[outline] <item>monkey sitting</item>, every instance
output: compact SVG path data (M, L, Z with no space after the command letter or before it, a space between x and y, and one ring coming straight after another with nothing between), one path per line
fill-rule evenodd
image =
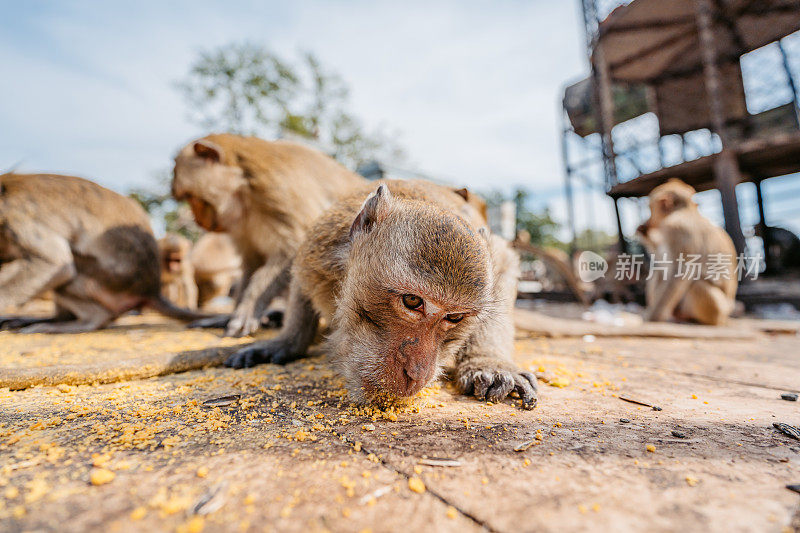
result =
M735 297L738 285L736 269L736 251L732 240L726 232L701 215L693 198L696 189L677 179L671 179L666 183L654 188L649 195L651 217L637 229L637 235L653 256L652 272L646 286L647 320L660 321L675 319L709 325L723 325L735 308Z
M196 309L198 305L198 289L195 279L194 268L190 258L192 244L186 237L171 233L158 240L159 254L161 265L161 283L162 293L169 300L179 306L190 309Z
M450 189L422 181L384 180L359 187L320 217L295 258L284 327L277 337L242 349L230 357L225 365L238 368L264 363L283 364L302 357L315 336L320 316L330 325L329 343L338 369L344 375L351 396L359 402L385 396L410 397L437 378L444 363L454 361L456 382L462 392L497 402L515 391L526 408L533 408L537 401L535 375L521 371L512 360L514 328L511 315L516 295L518 259L505 241L488 233L477 209L464 210L464 199Z
M158 248L146 214L135 201L83 179L69 176L6 174L0 176L0 310L18 306L49 290L53 290L56 313L52 318L27 318L15 317L0 319L2 328L22 328L21 332L75 333L95 330L107 325L123 313L147 305L168 316L184 320L198 319L204 316L175 306L161 296Z

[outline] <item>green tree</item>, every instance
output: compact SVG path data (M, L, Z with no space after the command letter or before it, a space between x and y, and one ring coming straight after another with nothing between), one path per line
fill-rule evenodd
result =
M348 167L353 168L372 159L397 161L402 158L402 151L393 139L381 129L368 132L359 120L347 110L349 89L338 74L327 71L313 54L305 53L296 64L285 60L262 46L250 43L233 43L202 53L191 66L187 76L178 86L190 104L191 119L204 127L217 131L274 137L289 133L315 142Z
M510 196L499 190L489 191L483 195L489 206L498 206L504 202L511 201L515 202L516 222L517 231L527 231L530 235L532 244L545 247L553 247L566 250L567 245L556 237L561 225L553 219L548 207L538 211L531 209L530 202L532 195L528 189L516 188Z
M395 163L402 161L406 155L395 140L397 136L388 134L381 128L368 132L360 121L347 110L349 89L338 74L327 71L313 54L305 52L296 63L285 60L262 46L250 43L233 43L200 53L185 77L177 86L187 101L191 120L210 131L262 136L266 138L294 135L312 142L351 169L371 160ZM199 229L193 224L187 207L174 201L169 192L169 176L161 174L153 186L132 191L131 195L156 219L163 220L167 231L177 232L191 238L199 235Z
M170 191L170 172L162 171L155 174L155 186L135 189L129 192L129 196L138 202L153 219L163 221L165 231L171 233L177 233L182 235L194 242L202 234L202 230L196 225L188 205L184 202L178 202L172 198Z

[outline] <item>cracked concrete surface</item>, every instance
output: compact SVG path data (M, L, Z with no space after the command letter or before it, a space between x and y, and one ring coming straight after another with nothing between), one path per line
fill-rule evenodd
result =
M541 374L539 407L533 412L520 410L511 402L493 405L457 395L448 383L427 389L411 405L385 410L351 406L337 377L322 354L282 367L265 366L244 370L209 368L130 382L0 390L0 530L212 531L227 530L324 531L671 531L779 531L790 528L800 497L783 487L800 481L800 442L774 430L773 421L800 425L800 403L781 400L781 393L800 389L800 339L795 335L760 335L751 340L686 340L612 337L586 342L579 338L549 339L520 337L515 344L518 363ZM136 338L120 350L175 350L178 341L190 349L223 345L221 340L149 317L117 327L119 338ZM113 354L112 332L60 337L0 335L0 361L19 356L20 342L32 347L81 346L89 355ZM661 411L622 401L619 395L661 407ZM73 349L69 361L81 356Z

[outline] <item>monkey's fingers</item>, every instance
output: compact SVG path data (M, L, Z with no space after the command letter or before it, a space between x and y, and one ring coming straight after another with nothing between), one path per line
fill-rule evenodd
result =
M514 390L518 395L522 402L522 407L526 409L531 409L535 408L538 402L537 391L537 379L531 372L522 372L514 376Z
M268 354L263 344L254 344L254 345L241 349L228 357L224 364L225 366L238 369L243 368L247 368L255 366L259 364L269 362L267 358Z
M495 371L493 377L493 382L486 394L486 399L495 402L503 400L510 393L514 390L515 384L514 376L509 371Z
M277 338L261 343L256 343L240 350L231 355L225 362L225 366L236 368L246 368L266 363L284 364L297 358L295 357L290 344L279 338Z
M252 315L246 314L240 315L234 314L229 321L226 328L225 336L236 337L240 337L250 335L259 329L261 323L259 319Z
M488 390L491 386L493 381L491 374L488 372L482 372L478 371L480 372L476 372L473 378L474 388L473 392L474 396L480 399L484 399Z
M205 318L194 321L188 324L187 328L225 328L230 320L230 315L220 315L212 317Z

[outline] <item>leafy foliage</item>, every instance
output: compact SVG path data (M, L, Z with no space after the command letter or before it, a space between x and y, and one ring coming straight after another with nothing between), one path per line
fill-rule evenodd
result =
M367 132L361 122L346 109L350 90L338 74L327 71L312 53L304 53L297 65L285 60L261 46L250 43L233 43L200 54L179 86L190 105L192 119L208 129L239 134L257 135L269 138L287 134L297 136L315 143L351 169L372 159L397 160L402 158L402 151L390 137L380 130Z
M234 43L201 53L178 86L187 101L191 120L212 132L224 132L269 138L294 136L313 144L352 169L373 159L391 163L400 161L406 157L394 138L381 129L368 133L361 122L347 110L349 90L339 75L325 70L313 53L305 53L296 64L283 59L262 46L250 43ZM174 201L169 194L169 176L162 173L152 187L132 191L131 195L157 220L163 220L167 231L179 233L195 239L200 233L187 207Z
M170 173L166 171L156 173L155 187L135 189L129 192L129 197L137 201L148 213L153 219L163 221L165 231L169 233L178 233L194 242L202 234L202 230L196 225L187 203L179 203L172 198L170 191Z

